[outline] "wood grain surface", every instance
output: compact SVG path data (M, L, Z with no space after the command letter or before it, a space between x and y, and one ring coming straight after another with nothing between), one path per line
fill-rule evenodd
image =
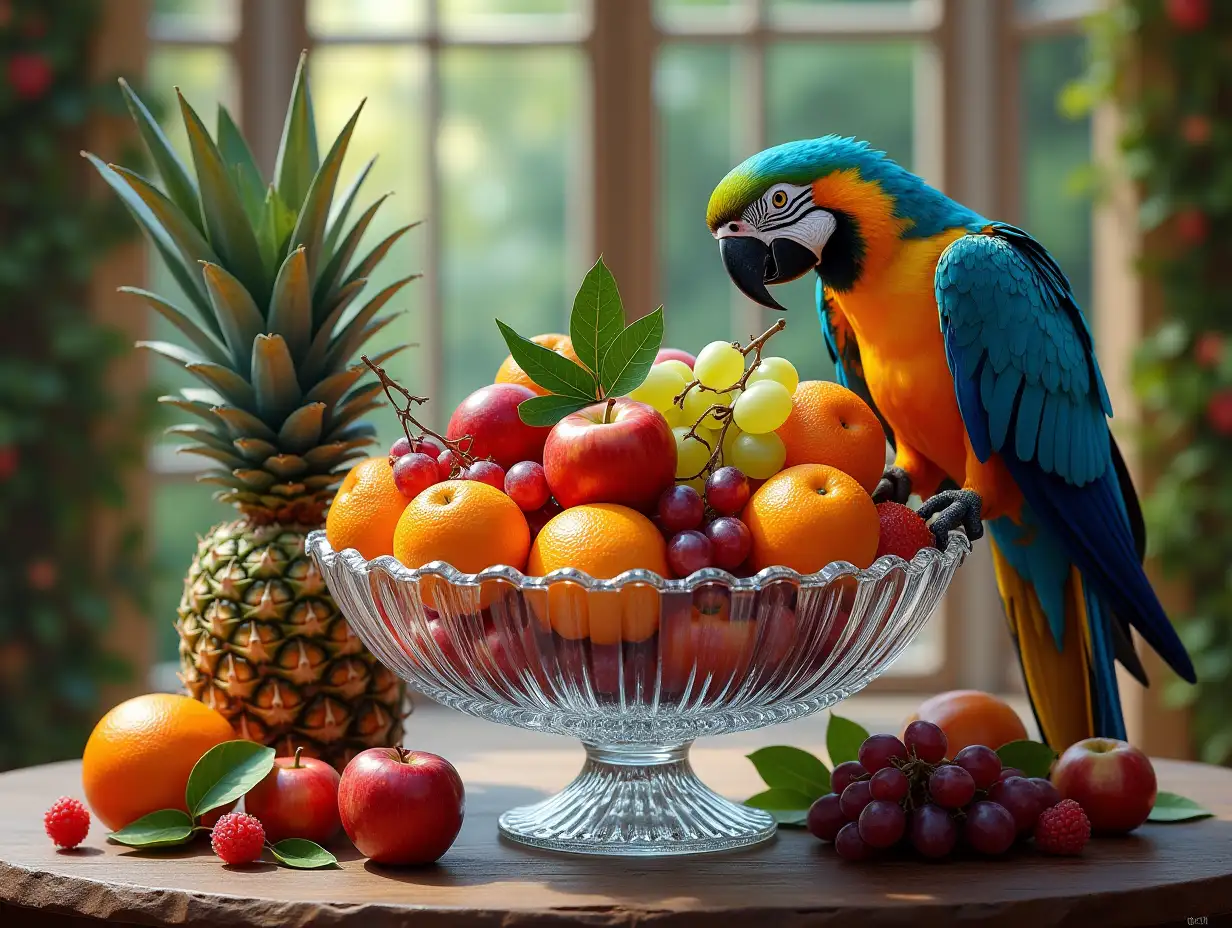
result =
M42 832L41 813L59 794L80 795L79 766L74 762L0 774L0 927L13 928L47 924L90 925L76 918L107 919L120 924L276 928L323 925L515 928L571 924L606 926L871 926L1040 928L1047 925L1116 926L1232 924L1232 771L1178 762L1158 761L1160 786L1190 796L1218 813L1217 818L1191 824L1146 826L1131 837L1095 840L1081 858L1047 858L1027 848L999 860L957 860L933 865L906 858L852 866L803 832L783 831L769 845L727 854L640 861L553 855L500 841L494 820L501 811L561 788L581 766L581 748L561 739L500 729L434 709L418 718L415 744L454 759L468 786L466 824L457 843L438 865L424 869L392 869L368 864L343 840L335 849L342 866L329 871L301 872L266 864L234 869L219 864L204 841L187 850L148 854L108 844L97 824L82 849L58 853ZM821 726L785 733L780 729L700 743L694 750L696 768L711 785L735 798L759 788L745 753L756 744L791 743L819 751ZM819 740L797 737L811 731Z

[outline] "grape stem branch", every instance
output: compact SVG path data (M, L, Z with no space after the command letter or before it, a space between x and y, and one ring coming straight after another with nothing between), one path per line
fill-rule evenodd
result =
M711 451L709 458L698 472L685 479L693 480L712 472L722 459L723 442L733 422L733 406L725 404L711 404L690 427L683 439L695 438ZM722 394L745 389L749 378L761 362L763 348L770 338L785 328L786 322L780 318L762 334L751 339L747 346L741 346L737 341L731 344L746 357L753 352L753 360L736 383L724 389L717 389L705 386L695 379L678 395L673 400L674 405L683 409L686 396L695 388L701 392L710 392ZM697 429L711 417L720 425L712 448L710 442L697 433Z
M426 403L429 398L415 395L389 377L383 368L374 364L366 355L362 355L361 359L367 367L376 374L399 420L408 442L414 442L430 435L458 458L454 468L468 468L475 460L471 450L474 438L469 434L455 440L449 439L419 422L411 411L414 406ZM395 394L403 398L400 404ZM416 434L411 434L413 426Z

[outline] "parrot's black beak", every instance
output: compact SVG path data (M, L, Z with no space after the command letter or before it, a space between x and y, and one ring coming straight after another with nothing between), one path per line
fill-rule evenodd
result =
M787 311L768 291L767 284L780 283L794 280L816 266L817 258L809 249L790 239L778 238L768 247L760 239L741 236L729 236L720 239L720 249L724 264L733 282L742 293L763 306L782 311Z

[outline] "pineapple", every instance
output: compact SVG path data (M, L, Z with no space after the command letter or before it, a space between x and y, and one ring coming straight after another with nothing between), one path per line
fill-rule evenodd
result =
M413 276L389 285L360 308L353 308L371 273L406 227L396 231L356 262L356 250L381 201L368 208L348 229L347 218L369 164L332 208L339 171L360 110L356 111L323 159L318 153L310 92L301 57L272 182L268 187L232 118L220 107L216 138L211 138L197 114L179 97L195 170L190 173L139 98L120 82L148 153L162 178L162 190L128 169L85 155L124 202L166 262L189 304L185 308L158 294L127 287L182 332L184 343L146 342L139 344L183 366L205 385L160 400L196 418L169 430L189 443L178 450L203 456L212 463L199 480L222 487L216 497L237 507L239 519L216 527L202 539L186 579L177 621L183 684L189 694L223 712L242 736L276 746L282 755L300 748L340 766L362 748L400 743L404 687L355 637L305 550L306 533L323 525L324 513L346 469L375 439L375 429L361 418L378 405L380 385L365 377L365 366L350 363L362 345L396 316L377 314ZM382 353L377 364L406 347Z

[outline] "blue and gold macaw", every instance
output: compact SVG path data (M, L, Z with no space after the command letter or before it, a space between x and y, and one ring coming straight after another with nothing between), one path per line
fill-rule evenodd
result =
M1131 626L1184 679L1194 682L1193 666L1142 570L1144 531L1136 495L1106 420L1113 414L1085 320L1062 270L1042 246L1019 228L986 219L949 198L862 141L830 136L776 146L751 157L728 173L711 195L706 218L734 284L750 298L767 307L783 309L766 288L816 270L820 322L841 382L869 400L892 434L896 455L875 496L904 502L913 490L926 500L923 512L940 535L961 524L972 538L982 535L981 517L988 520L997 581L1041 733L1056 750L1090 736L1125 737L1114 661L1147 682L1130 636Z

